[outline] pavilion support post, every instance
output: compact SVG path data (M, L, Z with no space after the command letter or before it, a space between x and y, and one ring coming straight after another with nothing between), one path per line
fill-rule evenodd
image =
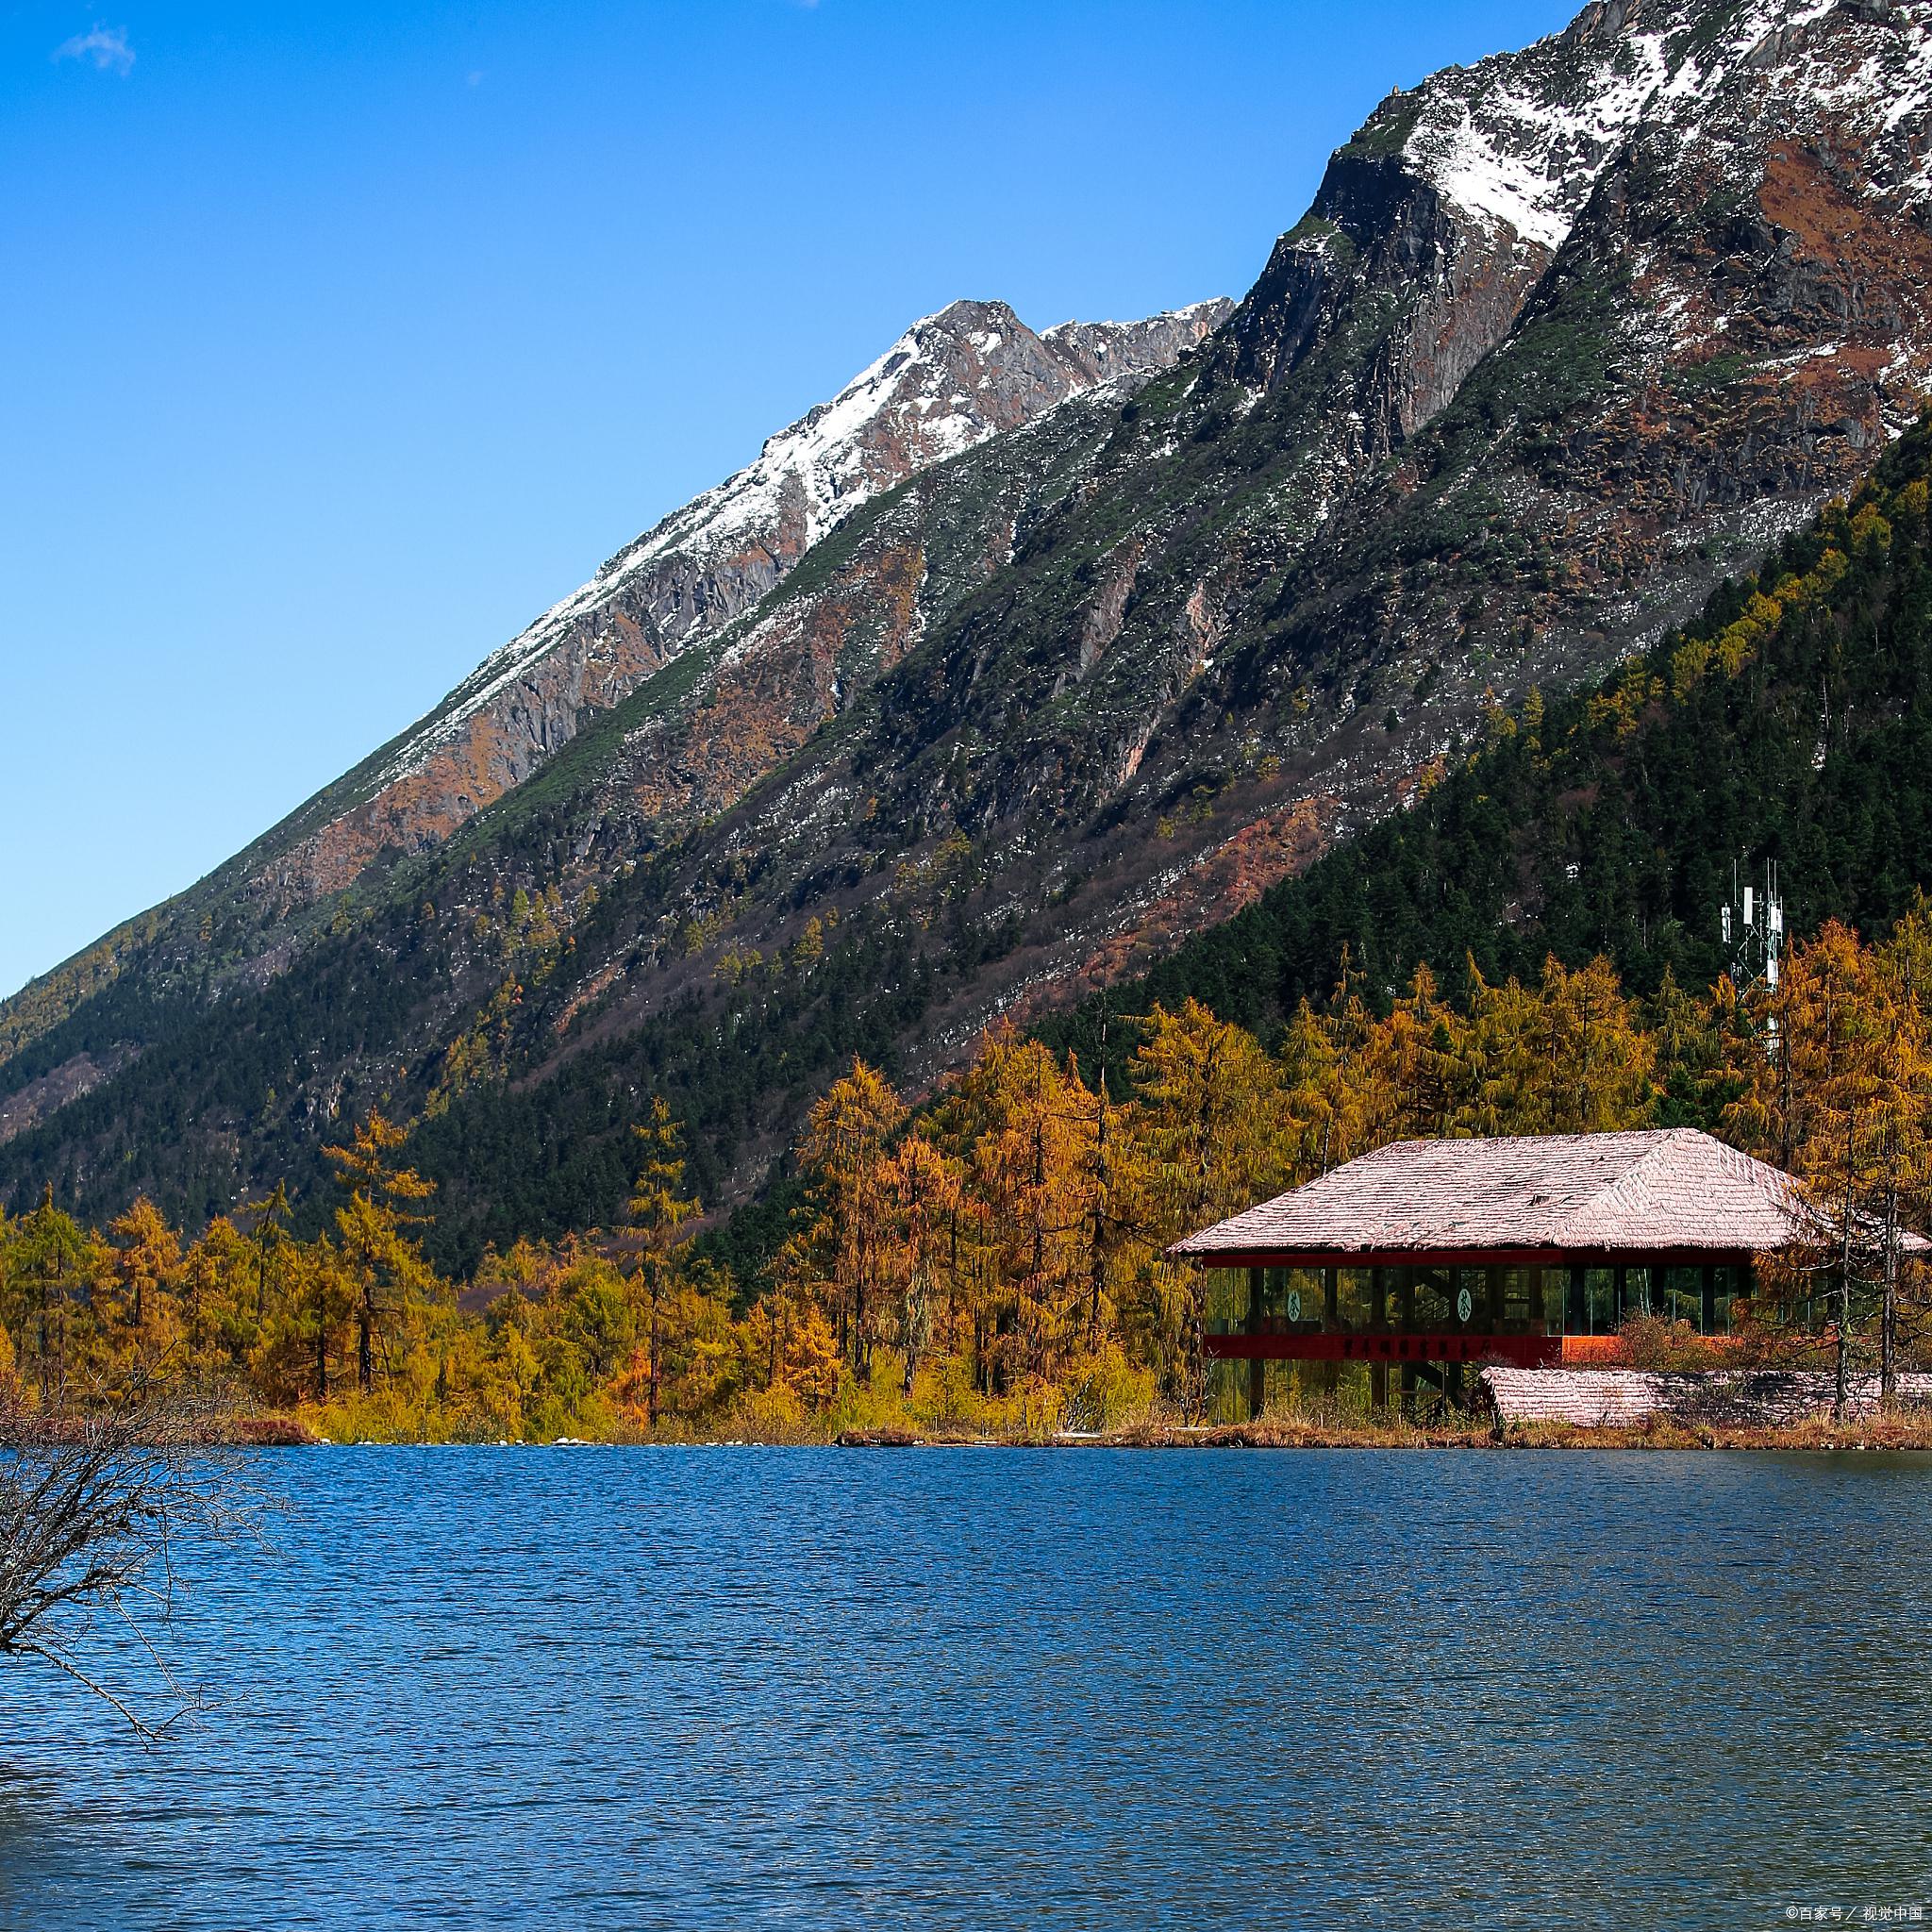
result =
M1248 1269L1248 1304L1246 1328L1251 1337L1264 1333L1264 1270L1257 1266ZM1248 1362L1248 1412L1251 1420L1260 1418L1265 1402L1266 1363L1262 1357L1255 1357Z
M1493 1332L1502 1332L1506 1320L1507 1275L1505 1269L1499 1266L1491 1265L1485 1268L1485 1296L1489 1320Z
M1407 1333L1414 1330L1416 1307L1416 1268L1405 1265L1395 1269L1396 1323L1399 1329ZM1416 1379L1414 1366L1405 1361L1398 1372L1397 1401L1399 1411L1404 1414L1413 1414Z
M1380 1334L1388 1328L1388 1304L1389 1272L1385 1267L1377 1266L1371 1270L1371 1330ZM1379 1413L1388 1407L1388 1369L1385 1361L1376 1360L1370 1366L1371 1406Z
M1717 1270L1714 1264L1705 1264L1702 1269L1701 1280L1700 1330L1705 1336L1714 1333L1717 1325L1716 1307L1716 1292Z
M1612 1327L1620 1330L1625 1318L1628 1288L1628 1270L1626 1265L1619 1263L1613 1271L1612 1304Z
M1582 1263L1572 1263L1569 1268L1568 1286L1564 1327L1566 1333L1583 1333L1589 1326L1587 1271Z
M1323 1324L1324 1332L1333 1333L1340 1328L1340 1299L1339 1268L1331 1266L1323 1270ZM1318 1382L1324 1394L1334 1395L1339 1384L1339 1363L1333 1359L1323 1362Z

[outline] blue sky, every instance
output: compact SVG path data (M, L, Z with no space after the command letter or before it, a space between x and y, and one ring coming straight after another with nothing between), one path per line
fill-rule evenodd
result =
M751 458L764 436L834 391L915 317L961 295L1007 298L1029 323L1135 315L1245 287L1310 198L1326 155L1390 88L1561 25L1568 4L1134 4L1134 0L680 0L624 6L26 6L0 9L0 994L195 878L432 704L477 660L661 514Z

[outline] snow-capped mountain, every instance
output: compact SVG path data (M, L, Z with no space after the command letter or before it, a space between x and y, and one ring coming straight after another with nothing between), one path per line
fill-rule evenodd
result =
M1927 193L1928 8L1919 0L1593 0L1561 35L1392 92L1332 161L1309 215L1285 237L1228 334L1228 365L1261 389L1278 384L1367 292L1399 305L1383 382L1347 428L1355 456L1385 452L1434 416L1513 327L1592 202L1600 218L1634 201L1654 225L1748 206L1768 163L1844 175L1857 201L1905 213L1924 208ZM1667 327L1713 301L1688 291L1657 306ZM1623 264L1635 275L1655 267L1654 249Z
M429 847L542 766L591 716L615 705L687 648L758 603L818 541L872 497L1105 381L1145 377L1200 341L1233 307L1224 298L1129 324L1064 324L1039 336L1003 302L960 301L915 324L837 395L768 441L755 462L661 521L485 661L427 718L307 809L303 836L268 858L261 882L272 897L291 907L348 884L379 851Z
M1597 678L1866 474L1932 390L1932 0L1603 0L1553 38L1391 93L1333 157L1315 198L1237 309L1029 332L998 305L961 304L927 321L736 475L627 547L402 738L188 895L125 927L0 1008L0 1204L74 1176L109 1211L141 1186L175 1204L261 1185L312 1150L359 1082L434 1115L422 1141L450 1223L506 1236L511 1190L558 1227L619 1211L625 1124L639 1094L674 1083L710 1200L749 1186L839 1058L861 1046L910 1080L941 1068L989 1017L1139 968L1429 786L1514 699ZM1390 881L1389 914L1442 881ZM131 1144L125 1121L174 1124Z

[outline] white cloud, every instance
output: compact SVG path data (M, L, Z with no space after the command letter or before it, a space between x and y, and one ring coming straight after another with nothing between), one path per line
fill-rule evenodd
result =
M85 33L75 35L55 50L53 59L91 59L99 71L126 75L134 64L136 56L128 42L125 27L109 27L97 24Z

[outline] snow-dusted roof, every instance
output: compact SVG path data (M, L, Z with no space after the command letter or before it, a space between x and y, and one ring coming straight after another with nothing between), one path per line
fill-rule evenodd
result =
M1722 1256L1781 1249L1804 1238L1807 1216L1802 1192L1793 1178L1692 1128L1596 1134L1401 1141L1383 1147L1306 1185L1189 1237L1168 1251L1178 1257L1263 1259L1269 1255L1420 1255L1482 1251L1567 1251L1632 1257L1678 1252Z

